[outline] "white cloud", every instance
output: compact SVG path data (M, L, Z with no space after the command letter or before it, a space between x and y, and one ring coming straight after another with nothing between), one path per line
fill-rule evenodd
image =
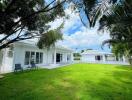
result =
M76 29L79 25L80 26L81 23L79 23L80 21L80 19L77 13L74 12L70 9L66 9L65 12L68 17L69 15L69 19L65 20L65 22L63 32L66 33L70 30Z
M75 33L70 35L70 36L66 34L64 34L64 40L59 42L59 44L64 45L68 47L75 48L81 48L85 49L83 48L87 48L91 47L92 48L93 46L97 46L97 45L101 46L102 42L107 39L109 38L109 34L108 33L104 33L100 35L101 34L98 34L96 29L87 29L83 27L82 26L82 30L80 31L75 32Z
M64 40L63 41L59 41L59 44L63 45L67 47L70 47L75 49L76 48L84 49L87 48L91 48L95 46L99 46L101 47L102 42L105 40L110 38L108 33L105 33L107 32L101 34L97 31L98 27L98 23L94 28L90 29L83 26L77 13L71 11L73 10L69 9L66 9L65 11L66 15L70 16L69 19L65 20L64 27L62 31L64 33L63 38L64 36ZM61 18L56 19L53 23L52 21L50 24L52 27L52 29L54 29L60 25L63 21L63 19ZM71 33L67 33L72 30L73 30L76 29L76 31L73 31L72 35ZM75 28L80 28L78 29Z
M60 25L61 25L62 22L65 21L63 31L62 29L63 33L66 33L70 30L78 28L76 27L80 25L81 25L79 16L77 16L79 15L70 9L72 8L68 8L64 10L66 11L65 12L66 16L70 16L69 17L68 19L60 18L58 18L54 21L49 23L50 26L51 24L51 29L55 29L56 28Z
M56 20L49 23L49 25L52 27L49 29L55 29L60 26L63 21L63 18L57 18Z

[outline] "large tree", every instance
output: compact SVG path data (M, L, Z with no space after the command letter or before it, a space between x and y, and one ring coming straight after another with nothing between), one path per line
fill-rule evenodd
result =
M51 2L47 3L46 0L0 0L0 38L0 49L6 48L7 47L12 43L23 40L28 39L39 37L46 32L49 28L49 27L47 24L48 22L53 21L56 17L60 16L64 16L63 5L66 0L62 0L61 2L58 0L51 0Z

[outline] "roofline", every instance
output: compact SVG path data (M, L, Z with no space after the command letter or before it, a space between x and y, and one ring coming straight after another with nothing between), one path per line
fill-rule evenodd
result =
M91 55L100 54L101 55L108 54L112 55L114 53L81 53L81 55L88 55L86 54Z
M96 50L88 50L91 51L97 51L95 52L91 52L85 51L82 53L80 54L83 55L90 54L88 55L93 54L103 54L101 55L106 54L111 54L112 55L114 53L100 51Z
M17 42L13 44L23 44L27 46L36 47L38 48L37 45L28 43L21 41ZM75 50L73 50L69 48L64 47L60 45L61 46L57 45L56 44L55 48L60 49L61 49L73 52ZM45 47L44 49L46 49Z

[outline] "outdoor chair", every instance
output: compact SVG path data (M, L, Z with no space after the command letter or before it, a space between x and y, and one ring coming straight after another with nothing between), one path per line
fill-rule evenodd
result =
M31 62L31 69L37 69L38 68L34 62Z
M21 64L15 64L15 67L14 72L21 71L23 71L23 67L22 69Z

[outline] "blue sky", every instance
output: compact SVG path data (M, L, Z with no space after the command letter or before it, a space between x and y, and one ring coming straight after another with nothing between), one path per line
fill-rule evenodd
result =
M103 50L101 49L101 45L103 41L109 39L110 37L109 38L109 33L107 32L102 33L97 31L99 24L98 26L98 22L94 28L88 28L84 27L84 26L81 21L78 15L78 13L75 13L71 8L67 8L66 10L65 8L65 12L69 17L69 19L65 19L64 28L62 30L64 40L63 41L59 41L59 44L63 45L67 47L69 47L73 49L76 49L76 47L78 51L84 49L95 49L100 51L105 51L110 52L110 50L106 45ZM51 25L51 29L54 29L60 25L64 20L63 18L58 18L53 22L48 23Z

